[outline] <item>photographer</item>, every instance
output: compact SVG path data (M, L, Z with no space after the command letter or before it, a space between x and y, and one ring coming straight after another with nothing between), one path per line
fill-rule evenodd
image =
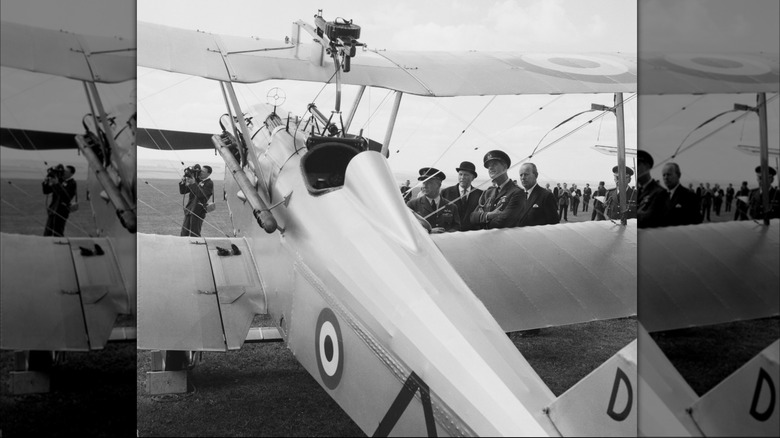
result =
M69 216L71 209L71 203L75 198L77 191L77 186L76 181L72 179L76 167L59 165L48 169L46 178L42 183L43 194L47 195L52 194L52 199L47 209L48 218L44 232L44 236L52 236L63 237L65 225Z
M200 237L202 224L206 214L206 206L213 193L213 181L209 180L213 169L209 166L204 166L202 168L197 164L185 169L183 178L179 183L179 190L180 194L188 194L188 198L184 210L185 215L180 236L187 236Z

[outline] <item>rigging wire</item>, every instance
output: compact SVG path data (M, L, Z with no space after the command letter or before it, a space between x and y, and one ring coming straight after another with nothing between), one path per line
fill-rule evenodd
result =
M532 154L527 157L520 160L506 169L505 175L511 170L523 164L532 158L534 155L542 152L586 127L594 121L603 117L611 111L604 110L600 114L580 125L558 138L547 144L541 148L538 148L544 138L553 130L561 126L577 116L586 112L593 111L591 110L587 110L570 117L557 125L548 132L537 145ZM449 205L458 200L456 199L441 206L436 210L428 215L426 218L438 212L447 205ZM631 100L637 97L636 93L623 100L622 105L624 105ZM493 181L489 180L481 183L476 188L480 188ZM414 186L415 187L419 186L423 181ZM425 180L426 181L432 177L430 177Z
M686 104L679 109L668 116L662 120L658 122L649 128L642 128L645 129L650 130L662 125L665 122L675 116L681 112L691 108L694 105L699 102L699 100L703 99L706 95L698 96L687 104Z
M677 151L672 155L662 160L653 166L653 170L660 165L673 159L721 131L724 129L740 120L745 118L750 115L753 111L746 111L729 121L697 140L681 149L681 147L685 140L684 139ZM771 97L766 99L765 101L767 105L774 100L780 95L776 94ZM707 123L708 123L723 114L734 111L730 110L712 118L706 122L699 126L700 127ZM689 133L686 139L691 135ZM697 127L694 131L699 128Z

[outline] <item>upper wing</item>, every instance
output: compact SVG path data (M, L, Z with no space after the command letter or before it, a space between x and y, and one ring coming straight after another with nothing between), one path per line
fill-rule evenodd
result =
M136 75L135 42L119 38L79 35L64 31L58 31L2 21L0 44L0 64L8 67L60 76L78 80L106 83L115 83L135 79Z
M360 51L353 59L351 71L342 75L342 83L386 88L423 96L448 96L577 93L632 92L637 88L636 59L634 55L617 53L571 54L546 53L542 54L507 52L439 52L371 51ZM331 60L323 54L320 44L295 44L260 38L227 36L138 22L138 65L225 81L252 83L272 79L285 79L322 82L328 82L335 71Z
M717 54L713 53L699 54L663 54L642 52L639 57L639 67L643 78L638 91L642 94L691 94L776 92L780 91L780 69L778 65L778 54L746 53Z
M637 252L636 220L631 220L626 227L607 221L601 221L549 226L543 226L432 235L433 240L464 281L487 308L505 331L512 331L622 317L636 314L637 302L636 256Z
M134 291L129 291L120 266L120 255L109 238L58 238L0 233L2 241L0 259L3 273L0 291L0 348L24 350L58 350L81 351L101 349L109 339L117 314L133 314L135 307ZM100 247L103 254L83 255L81 246L95 253L96 245Z
M642 311L640 321L649 332L760 318L780 314L780 275L777 270L780 265L780 219L772 219L769 227L750 221L740 221L640 230L642 253L639 270L639 280L642 285L640 304Z

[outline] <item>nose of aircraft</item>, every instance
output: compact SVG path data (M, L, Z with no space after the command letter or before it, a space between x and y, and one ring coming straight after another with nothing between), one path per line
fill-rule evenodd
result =
M547 435L555 432L542 410L555 398L487 310L453 269L405 205L385 159L376 152L364 152L353 158L347 169L344 187L337 196L344 202L337 230L330 230L333 236L351 234L351 238L340 240L338 250L329 252L328 281L338 282L346 305L355 310L356 317L369 327L369 331L391 356L388 360L416 374L430 387L433 403L446 412L452 412L460 424L479 435Z

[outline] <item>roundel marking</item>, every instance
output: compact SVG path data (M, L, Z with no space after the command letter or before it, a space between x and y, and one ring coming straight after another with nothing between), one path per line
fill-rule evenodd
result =
M324 308L320 313L317 322L315 336L315 347L317 366L323 383L330 389L334 389L339 385L343 371L344 357L344 347L339 323L335 315L332 310L328 308Z
M601 83L614 83L615 79L626 80L635 80L636 76L630 72L628 67L623 63L606 58L593 56L569 54L525 54L512 60L513 63L518 63L527 70L537 73L556 77Z
M568 54L559 56L553 55L529 54L522 56L523 60L538 67L555 71L579 75L598 76L612 76L625 73L629 70L623 64L591 56L575 55Z
M664 57L667 61L679 67L701 73L701 72L722 75L747 76L758 76L772 72L769 66L754 60L749 59L735 55L697 55L671 54Z

